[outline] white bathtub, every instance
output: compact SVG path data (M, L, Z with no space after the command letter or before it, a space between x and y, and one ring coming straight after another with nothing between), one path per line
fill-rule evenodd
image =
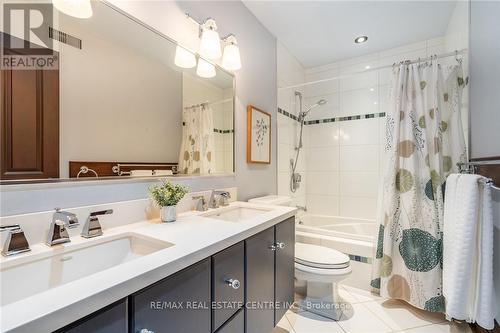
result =
M298 218L297 230L315 233L328 236L344 237L348 239L364 241L369 242L373 242L374 236L376 232L376 225L374 220L350 218L344 217L321 215L316 215L306 214Z
M374 220L351 218L322 215L306 214L301 216L297 217L296 229L297 241L300 242L325 246L335 249L349 255L353 271L350 277L342 283L353 286L359 288L370 290L371 263L372 261L374 241L377 230L377 225Z

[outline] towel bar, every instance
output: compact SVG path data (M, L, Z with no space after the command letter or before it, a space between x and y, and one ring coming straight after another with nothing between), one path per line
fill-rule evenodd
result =
M460 173L476 174L476 167L478 166L489 165L500 165L500 160L495 160L474 161L470 162L458 162L457 165L458 168ZM496 186L492 178L485 177L482 181L486 186L490 186L491 188L496 190L500 190L500 187Z

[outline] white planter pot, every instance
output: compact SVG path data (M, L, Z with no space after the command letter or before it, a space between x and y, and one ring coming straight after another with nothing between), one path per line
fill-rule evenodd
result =
M176 206L165 206L160 208L160 213L161 221L164 222L172 222L176 221L177 217L177 213Z

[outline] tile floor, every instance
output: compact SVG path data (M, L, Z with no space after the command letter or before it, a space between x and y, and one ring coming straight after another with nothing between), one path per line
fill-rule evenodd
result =
M467 324L451 323L445 320L442 314L432 313L415 308L402 301L392 300L386 300L367 291L347 286L341 284L339 291L341 297L350 305L338 322L298 309L288 311L276 328L273 333L320 333L324 332L333 333L375 333L394 332L417 333L471 333L472 331Z

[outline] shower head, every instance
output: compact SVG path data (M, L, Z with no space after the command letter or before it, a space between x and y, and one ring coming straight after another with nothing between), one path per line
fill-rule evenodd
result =
M320 106L327 104L327 101L323 99L321 99L311 106L305 111L303 113L303 117L305 117L312 109L317 107Z

